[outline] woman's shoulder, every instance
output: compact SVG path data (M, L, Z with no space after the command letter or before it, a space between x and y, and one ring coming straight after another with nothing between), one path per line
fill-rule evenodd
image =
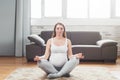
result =
M48 41L50 41L54 38L49 38Z
M68 42L71 42L71 40L67 38L66 38Z
M51 42L53 38L49 38L47 41L47 43L51 43Z
M66 37L68 44L71 43L71 40L67 38Z

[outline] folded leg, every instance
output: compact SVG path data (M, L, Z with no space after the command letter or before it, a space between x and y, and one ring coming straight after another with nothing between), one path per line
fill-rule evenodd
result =
M58 73L50 74L49 73L48 78L55 78L60 77L66 74L71 72L79 63L79 59L78 59L75 57L72 58L67 62L66 63Z
M43 59L41 59L41 60L37 62L38 66L48 74L53 73L51 74L56 73L59 71L57 70L56 70L54 66L47 60Z

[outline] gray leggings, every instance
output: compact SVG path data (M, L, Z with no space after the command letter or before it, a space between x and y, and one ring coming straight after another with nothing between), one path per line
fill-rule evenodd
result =
M72 58L63 65L65 66L60 67L56 67L51 64L48 60L43 59L37 62L38 66L48 74L52 74L57 73L59 72L61 75L61 76L65 74L70 73L76 66L77 65L79 64L79 59L78 59L75 57Z

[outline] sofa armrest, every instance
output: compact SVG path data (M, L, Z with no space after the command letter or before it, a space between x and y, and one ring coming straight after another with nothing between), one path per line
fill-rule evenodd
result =
M117 41L108 39L104 39L106 40L100 40L96 42L96 44L102 47L107 46L112 46L117 45Z

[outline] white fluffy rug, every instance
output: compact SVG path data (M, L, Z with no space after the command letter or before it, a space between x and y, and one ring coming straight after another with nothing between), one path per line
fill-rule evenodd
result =
M64 77L53 79L56 80L120 80L118 79L109 72L108 69L101 67L81 67L77 66L70 74L71 74L71 77ZM50 80L48 79L47 78L47 77L44 71L43 72L40 68L34 67L30 68L19 68L12 72L5 80Z

